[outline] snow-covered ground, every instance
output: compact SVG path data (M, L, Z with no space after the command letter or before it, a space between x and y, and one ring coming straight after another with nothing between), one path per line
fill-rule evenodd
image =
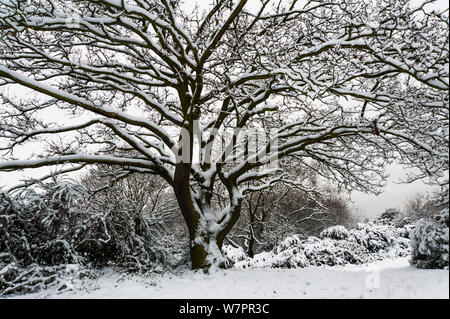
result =
M58 293L55 289L13 298L151 298L178 299L200 298L204 299L219 298L247 299L274 298L423 298L449 298L449 270L424 270L411 267L406 257L363 265L352 265L337 267L314 267L295 269L251 269L247 270L231 269L217 272L211 275L189 271L181 275L167 275L152 277L126 276L125 278L114 272L108 270L99 278L95 280L90 280L83 283L84 288L75 292Z

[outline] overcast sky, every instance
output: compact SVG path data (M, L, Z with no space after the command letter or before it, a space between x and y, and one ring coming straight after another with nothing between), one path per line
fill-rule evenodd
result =
M388 208L393 208L402 209L406 201L417 193L429 193L438 188L432 187L423 183L422 181L418 181L411 183L401 183L406 177L407 172L403 166L399 165L392 165L387 170L390 175L387 186L382 194L377 196L354 191L351 195L351 198L354 202L356 207L362 210L362 213L370 219L372 219L380 215L381 212Z
M407 184L397 183L406 177L406 171L401 165L392 165L388 170L391 176L388 181L388 184L383 194L378 196L365 194L357 192L353 192L351 198L357 207L361 209L363 214L369 218L373 218L380 214L384 209L393 207L401 209L408 198L417 193L431 192L432 188L420 181ZM0 172L0 187L8 188L29 177L36 178L48 174L49 168L38 168L40 169L28 170L20 172ZM29 95L29 91L16 87L8 89L15 95ZM441 9L448 8L448 4L447 0L437 0L437 7ZM192 6L194 1L186 1L188 7ZM202 0L201 7L204 7L207 2ZM255 2L251 0L250 5ZM417 0L411 2L419 2Z

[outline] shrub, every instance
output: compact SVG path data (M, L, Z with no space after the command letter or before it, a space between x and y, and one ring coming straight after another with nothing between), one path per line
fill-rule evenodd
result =
M393 221L401 215L400 211L398 209L392 208L388 208L380 215L379 220L384 220Z
M328 228L324 230L320 233L320 238L328 238L338 240L344 240L349 238L350 236L350 232L343 226L339 225L337 226L333 226Z
M432 218L425 218L418 221L415 228L411 232L410 236L413 253L412 252L411 264L418 268L432 269L435 268L440 269L449 267L449 211L448 208L443 210Z
M321 232L320 238L312 237L302 240L297 236L291 236L287 238L271 251L258 254L252 259L248 258L242 260L235 263L235 266L239 268L292 268L314 266L332 266L350 264L360 264L368 262L387 258L402 257L410 254L409 240L401 236L402 230L389 225L379 225L371 223L367 224L359 224L354 228L349 230L342 226L335 226L328 228Z
M222 248L223 257L227 260L229 265L233 266L238 262L239 262L248 258L247 254L245 252L242 247L235 247L231 245L223 245Z
M19 194L12 197L0 191L0 294L21 293L31 292L47 287L68 288L66 277L76 264L77 272L76 277L93 276L92 269L105 266L114 266L122 270L143 272L172 270L184 263L183 252L189 250L182 243L171 241L166 232L163 219L145 218L135 213L137 203L125 199L112 205L105 201L101 211L93 211L86 201L88 196L84 188L70 180L62 179L47 183L42 183Z

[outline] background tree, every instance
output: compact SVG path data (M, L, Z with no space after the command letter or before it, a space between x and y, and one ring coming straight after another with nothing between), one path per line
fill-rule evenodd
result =
M311 172L295 169L293 164L283 170L288 174L302 176L302 186L280 183L274 185L268 188L248 194L243 201L242 216L227 238L229 243L235 246L241 246L249 257L253 258L254 254L271 250L289 236L296 235L303 239L312 236L318 236L323 229L336 225L350 226L356 219L347 201L334 189L322 185L318 186L315 176Z
M126 207L131 211L126 215L132 217L136 235L141 236L145 233L152 233L152 241L158 249L163 247L172 254L183 257L186 252L187 245L183 243L188 233L182 217L179 211L175 196L162 178L138 173L117 174L118 167L104 165L100 165L89 170L81 179L81 183L86 189L88 196L86 200L86 207L89 211L118 214ZM124 236L131 236L128 234L120 234Z
M431 196L427 196L426 194L418 193L413 195L405 202L403 210L405 217L412 221L416 221L422 218L431 218L442 210L449 203L442 203L441 201L444 194L434 194Z
M279 182L299 184L301 180L290 181L275 167L267 169L271 160L295 157L304 168L313 167L318 175L348 189L378 192L384 183L383 167L396 159L403 163L418 166L428 175L437 176L448 169L448 128L448 14L423 10L428 0L413 9L406 0L380 0L375 5L360 1L286 1L263 0L251 7L246 0L213 2L205 14L185 11L180 1L126 0L9 0L0 6L0 85L20 84L40 93L34 100L3 95L1 131L2 171L66 164L65 172L96 164L119 165L119 174L130 172L161 176L172 188L189 231L192 268L206 268L224 262L220 251L224 240L239 218L244 196ZM271 130L270 138L262 148L248 152L241 147L242 129ZM25 161L15 151L30 141L40 141L47 149ZM228 206L220 211L217 206L216 184L221 184ZM51 120L41 114L60 110L64 115L60 121Z
M164 219L173 218L175 214L178 216L176 201L173 194L163 179L157 176L150 178L144 174L134 173L118 174L120 167L104 165L100 165L91 169L81 178L81 184L85 186L90 194L89 200L91 206L97 206L99 210L103 205L108 204L113 205L125 199L131 200L137 204L135 213L137 217L147 217Z

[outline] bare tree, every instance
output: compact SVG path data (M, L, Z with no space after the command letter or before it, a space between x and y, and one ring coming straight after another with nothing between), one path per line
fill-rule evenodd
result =
M104 211L106 207L119 207L127 205L134 209L134 213L130 214L134 219L134 223L138 234L144 220L151 225L164 225L164 227L155 227L153 233L161 238L161 245L165 242L169 242L171 248L185 238L187 231L182 217L179 210L175 196L173 192L162 178L156 175L149 176L145 174L128 172L123 174L118 174L120 167L105 165L98 165L97 167L91 168L87 174L83 175L81 183L86 188L89 195L87 199L86 207L92 211ZM184 244L178 246L185 248Z
M318 236L323 229L336 225L348 225L354 222L351 209L345 199L334 190L321 187L321 192L311 189L309 193L303 189L287 184L276 184L269 188L248 194L243 201L242 216L227 238L229 243L235 246L242 246L249 257L253 258L254 254L263 251L271 250L288 236L297 235L304 238L311 236Z
M445 203L443 204L436 199L441 199L443 196L439 194L433 194L432 196L428 196L422 193L416 193L408 198L405 202L403 210L405 217L412 221L416 221L422 218L428 218L432 217L441 211L446 205Z
M89 200L92 207L94 202L99 208L105 203L118 202L126 198L136 203L136 217L143 218L172 219L174 214L179 212L175 197L172 192L169 192L167 183L159 176L148 176L144 174L127 172L120 175L120 168L106 165L99 165L91 170L83 176L81 182L87 189L90 194Z
M159 175L173 188L180 209L189 230L192 268L204 268L223 263L221 247L226 236L238 220L244 195L281 182L301 183L301 179L290 181L275 167L267 165L276 158L295 157L303 167L313 167L319 175L347 188L376 192L383 186L385 164L397 159L404 163L419 166L428 174L434 176L448 168L448 128L448 13L425 10L428 0L413 8L404 0L379 0L375 6L365 1L329 1L261 0L252 7L246 1L217 0L201 15L198 9L188 13L178 0L9 0L0 4L0 85L20 84L39 93L33 100L3 94L2 118L0 128L2 158L0 170L6 171L66 164L65 172L96 164L119 165L120 174L130 172ZM262 147L249 152L241 147L242 130L251 128L272 132ZM32 140L47 146L41 153L25 160L15 152ZM225 190L227 207L219 211L215 191L217 183ZM64 113L64 120L52 122L43 115L57 110ZM225 147L217 153L217 145ZM69 123L69 118L80 118Z

